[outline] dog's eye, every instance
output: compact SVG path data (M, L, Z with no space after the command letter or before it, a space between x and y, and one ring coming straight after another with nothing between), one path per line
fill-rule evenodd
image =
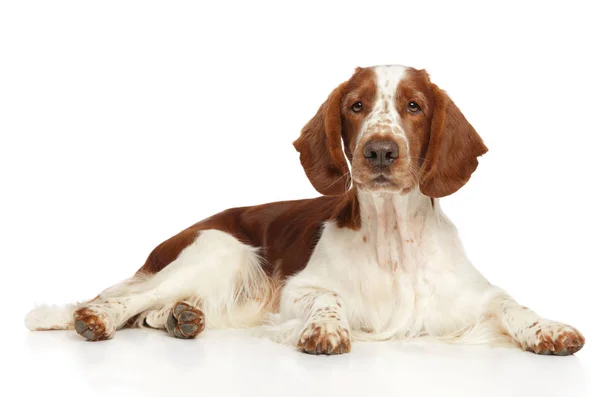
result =
M351 109L353 112L357 113L361 112L363 107L362 102L359 101L352 104Z
M412 101L410 103L409 101L407 108L409 112L414 113L421 111L421 109L419 105L416 102Z

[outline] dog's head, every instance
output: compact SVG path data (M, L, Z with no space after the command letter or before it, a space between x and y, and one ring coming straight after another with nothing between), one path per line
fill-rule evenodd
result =
M480 137L445 92L432 83L426 71L400 66L377 66L368 68L358 68L351 78L337 87L319 109L317 113L306 125L293 145L300 153L301 162L310 181L319 192L326 195L338 195L348 190L352 181L357 188L368 191L384 191L405 194L418 186L423 194L435 198L449 195L457 191L468 181L478 164L477 157L482 155L488 150ZM351 173L346 158L351 164Z

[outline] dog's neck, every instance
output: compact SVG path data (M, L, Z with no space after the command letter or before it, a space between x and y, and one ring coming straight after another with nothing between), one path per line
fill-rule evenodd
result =
M433 200L429 197L422 194L418 188L413 188L409 193L405 194L382 192L370 192L357 189L358 202L360 207L361 218L365 225L371 228L376 225L378 229L388 232L394 232L404 225L418 226L424 222L427 216L435 212L435 205Z
M408 253L418 253L423 241L423 233L427 223L437 212L437 204L430 198L422 194L417 187L406 194L402 195L398 193L376 193L357 190L358 201L360 206L361 228L363 235L363 241L374 246L380 267L397 270L402 261L406 261Z

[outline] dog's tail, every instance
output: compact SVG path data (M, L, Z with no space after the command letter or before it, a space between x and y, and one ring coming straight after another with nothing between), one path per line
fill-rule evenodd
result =
M25 326L31 331L54 330L61 330L74 329L73 318L73 314L78 305L79 304L70 304L61 306L53 305L41 305L36 307L28 313L25 319Z

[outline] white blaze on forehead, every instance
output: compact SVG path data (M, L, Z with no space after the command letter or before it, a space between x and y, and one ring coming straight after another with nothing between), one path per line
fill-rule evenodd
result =
M376 75L378 92L378 95L382 95L388 97L394 97L396 94L396 90L399 83L406 75L407 67L398 65L387 65L385 66L376 66L372 68Z
M360 137L367 136L373 134L382 133L392 134L402 138L408 143L406 135L401 126L400 121L400 116L396 108L397 90L398 85L405 76L408 67L396 65L388 66L377 66L370 68L374 71L376 80L376 93L372 111L366 118L360 133Z

